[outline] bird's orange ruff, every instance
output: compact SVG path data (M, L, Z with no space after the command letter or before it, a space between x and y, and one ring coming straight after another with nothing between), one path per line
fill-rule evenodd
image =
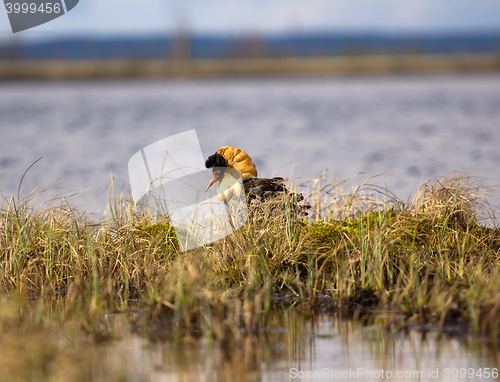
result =
M229 146L225 146L220 148L216 153L224 157L226 161L228 167L234 168L240 172L243 181L256 177L258 173L256 167L251 158L246 152L238 148L234 148Z

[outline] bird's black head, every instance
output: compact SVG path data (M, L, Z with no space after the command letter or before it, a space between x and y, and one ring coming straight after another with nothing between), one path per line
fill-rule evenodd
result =
M212 168L213 174L213 178L207 188L206 191L216 182L220 182L224 175L226 166L226 162L225 158L221 155L217 153L209 156L205 163L206 168Z
M221 167L227 167L225 158L221 155L217 153L213 154L214 155L209 156L205 163L206 168Z

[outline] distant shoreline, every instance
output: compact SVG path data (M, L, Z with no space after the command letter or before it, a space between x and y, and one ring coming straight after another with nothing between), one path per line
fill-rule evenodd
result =
M163 60L68 60L0 60L0 80L58 80L116 78L184 78L254 76L299 75L395 74L402 73L446 73L469 72L500 72L500 53L487 53L485 54L412 54L390 55L359 55L320 57L231 59Z

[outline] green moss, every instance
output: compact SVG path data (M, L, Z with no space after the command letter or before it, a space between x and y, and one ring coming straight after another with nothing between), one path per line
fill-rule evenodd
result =
M168 221L165 221L160 223L146 226L142 226L138 227L139 231L145 233L144 237L153 238L157 240L166 245L166 249L170 252L175 252L179 247L177 239L174 228Z
M334 221L336 220L314 222L309 225L308 233L312 246L318 250L329 248L336 247L340 241L345 241L353 246L358 245L361 239L376 228L379 229L390 225L396 220L396 213L392 211L384 211L384 212L365 214L359 216L353 220L344 220Z

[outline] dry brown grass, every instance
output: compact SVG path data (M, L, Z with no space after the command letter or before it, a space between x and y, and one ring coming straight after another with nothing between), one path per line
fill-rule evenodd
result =
M173 229L167 222L152 224L148 217L138 214L133 205L118 201L111 206L108 219L94 223L65 200L38 207L33 197L21 202L11 198L0 212L0 275L2 299L0 303L0 362L13 375L20 369L27 376L47 372L39 380L59 380L58 373L85 375L78 365L52 372L47 364L71 361L85 341L97 342L122 336L131 330L152 341L165 341L172 344L196 342L200 337L236 349L247 341L248 335L276 325L276 308L294 305L313 311L318 307L378 324L389 331L409 327L441 329L451 326L497 339L500 326L500 265L500 231L477 183L462 175L426 182L413 201L402 202L366 182L351 188L346 181L334 182L324 177L309 184L312 211L307 222L300 218L292 204L284 203L280 213L253 214L242 229L211 245L184 252L178 250ZM107 318L112 312L126 312L120 325L111 324ZM90 354L83 364L92 365L96 362Z

